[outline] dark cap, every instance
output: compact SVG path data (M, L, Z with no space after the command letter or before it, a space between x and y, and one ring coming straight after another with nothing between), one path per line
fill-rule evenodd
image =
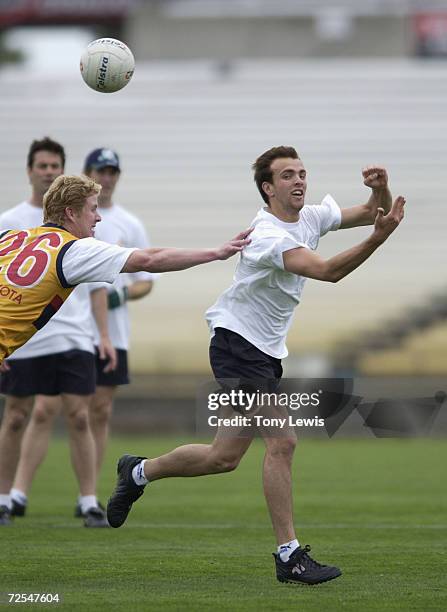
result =
M85 161L84 168L85 170L92 169L98 170L102 169L106 167L111 167L115 168L119 171L121 170L120 165L119 158L117 154L113 151L109 149L105 148L99 148L92 151L87 157Z

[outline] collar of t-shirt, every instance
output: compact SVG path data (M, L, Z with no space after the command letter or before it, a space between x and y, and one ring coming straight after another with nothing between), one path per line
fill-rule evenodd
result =
M261 208L258 213L256 217L255 221L261 221L265 220L277 226L287 230L292 231L298 227L299 221L293 222L287 222L283 221L277 217L273 214L269 212L265 208Z

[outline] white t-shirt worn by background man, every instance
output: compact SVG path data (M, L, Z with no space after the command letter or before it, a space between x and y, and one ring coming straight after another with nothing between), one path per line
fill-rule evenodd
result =
M111 244L126 247L136 247L140 249L148 248L150 244L144 227L137 217L118 205L114 204L107 208L99 207L98 211L102 219L96 226L95 236L99 239ZM127 350L129 346L129 317L127 303L108 311L108 329L111 342L115 348ZM148 272L139 272L129 275L125 273L119 275L109 290L118 289L141 280L154 280L154 275ZM94 322L95 338L95 343L98 343L99 335Z

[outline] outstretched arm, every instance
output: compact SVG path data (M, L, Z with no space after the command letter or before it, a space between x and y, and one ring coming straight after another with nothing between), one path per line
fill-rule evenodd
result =
M136 272L140 271L155 272L163 272L183 270L201 264L217 260L225 260L242 250L251 241L248 237L252 230L251 228L240 233L232 240L220 247L212 249L189 249L167 248L152 248L136 250L130 255L121 271L124 272Z
M312 251L306 248L299 248L290 250L283 253L284 268L288 271L306 277L331 282L337 282L349 274L369 258L378 247L383 244L400 223L403 218L405 199L400 195L395 201L389 213L385 215L383 209L379 208L375 219L374 230L370 237L361 243L329 259L325 260Z
M352 207L341 210L341 220L340 229L344 229L354 227L373 224L377 214L378 209L382 208L386 214L391 210L392 198L388 185L388 176L385 168L378 166L368 166L362 170L363 179L364 185L371 188L372 192L368 202L362 205Z

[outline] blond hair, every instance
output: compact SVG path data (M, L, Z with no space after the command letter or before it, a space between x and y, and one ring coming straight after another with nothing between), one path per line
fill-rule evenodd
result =
M80 213L86 201L86 198L92 195L97 194L101 191L101 186L91 179L85 176L75 176L61 175L55 179L48 190L45 194L43 200L43 208L44 222L49 222L62 225L66 217L65 213L65 209L69 207Z

